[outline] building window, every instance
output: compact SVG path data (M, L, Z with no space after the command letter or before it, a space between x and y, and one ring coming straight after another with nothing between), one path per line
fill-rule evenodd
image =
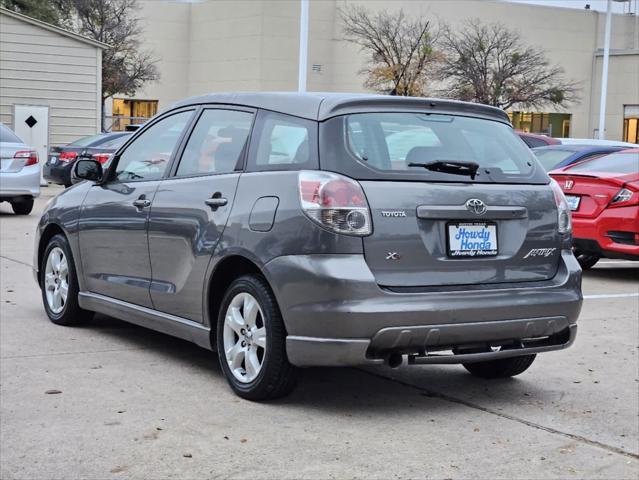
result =
M111 131L121 131L125 130L127 125L134 124L142 124L157 113L158 105L158 100L152 100L122 99L115 98L113 101L113 121Z
M514 128L523 132L549 135L553 137L568 137L570 132L570 126L571 114L557 113L533 112L507 112L510 118Z
M639 143L639 105L626 105L624 108L623 139L623 141L634 143Z

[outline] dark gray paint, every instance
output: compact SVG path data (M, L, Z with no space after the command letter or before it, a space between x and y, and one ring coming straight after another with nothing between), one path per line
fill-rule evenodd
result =
M209 334L218 312L209 312L210 283L221 261L231 256L241 256L253 262L269 282L277 298L288 333L287 348L290 361L298 365L347 365L382 362L370 348L370 341L389 329L399 332L390 342L401 346L402 338L416 338L427 330L450 328L459 343L473 342L473 335L500 337L500 328L517 330L523 318L546 326L550 320L570 332L569 342L543 347L540 351L564 348L574 339L575 324L581 307L581 271L570 250L571 237L557 235L556 210L549 185L482 185L411 182L362 182L372 209L374 233L365 239L332 233L311 222L301 211L295 170L206 176L146 182L92 184L85 181L63 192L46 208L37 229L34 265L38 268L41 235L59 227L69 239L79 278L81 306L186 339L211 349ZM272 109L313 119L365 108L367 100L376 109L448 108L505 122L504 114L489 107L443 101L409 100L331 95L262 94L203 97L181 103L188 106L209 101ZM470 198L483 198L500 230L500 256L495 259L449 261L442 256L442 226L445 213L451 211L462 220L466 218L460 207ZM521 259L527 248L558 248L550 258ZM388 251L405 250L406 264L388 264L385 260ZM228 202L214 210L205 201L218 191ZM131 203L144 193L151 202L150 208L136 210ZM406 209L406 218L384 218L380 210ZM383 288L379 284L399 285L412 290L400 293ZM466 331L462 324L474 324Z

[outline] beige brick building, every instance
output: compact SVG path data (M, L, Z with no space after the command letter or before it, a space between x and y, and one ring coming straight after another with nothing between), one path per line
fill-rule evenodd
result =
M296 0L173 1L165 0L145 0L141 13L145 26L145 47L152 49L160 60L161 81L147 86L133 101L115 100L116 110L123 114L143 113L165 108L178 99L207 92L242 90L296 90L297 84L300 3ZM581 101L564 111L520 112L521 128L533 131L547 131L553 121L552 134L566 133L573 137L594 137L598 124L603 36L605 14L589 10L579 10L486 0L393 0L389 1L311 0L307 90L364 92L363 78L358 74L365 56L354 46L342 40L338 9L349 4L361 4L372 10L402 8L410 14L423 15L455 25L470 17L487 22L499 21L520 32L526 42L543 47L551 60L564 68L568 77L582 83ZM608 93L606 138L621 139L625 136L635 141L639 114L639 18L635 15L614 15Z

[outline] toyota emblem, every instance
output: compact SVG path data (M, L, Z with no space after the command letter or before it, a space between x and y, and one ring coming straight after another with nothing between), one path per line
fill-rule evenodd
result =
M470 199L465 203L467 210L477 215L483 215L487 210L487 206L482 200L474 198L475 199Z

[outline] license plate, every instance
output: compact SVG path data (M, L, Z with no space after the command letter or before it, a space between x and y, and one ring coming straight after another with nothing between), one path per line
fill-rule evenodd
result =
M55 165L57 163L58 159L58 157L52 156L51 158L50 156L49 164L51 165Z
M565 197L571 211L574 211L578 210L580 202L581 196L567 195Z
M451 257L465 257L496 256L498 252L497 227L496 223L480 222L461 222L447 224L448 234L448 255Z

